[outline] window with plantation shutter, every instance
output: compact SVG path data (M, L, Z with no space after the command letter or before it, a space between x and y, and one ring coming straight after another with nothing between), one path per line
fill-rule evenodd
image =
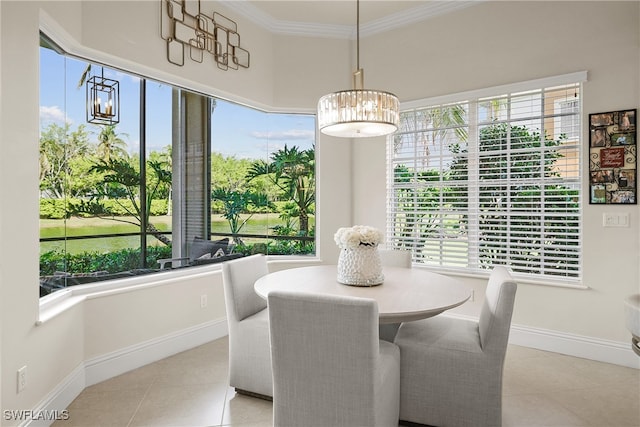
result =
M404 106L399 131L388 139L388 210L387 241L396 249L411 249L414 262L432 267L471 273L489 270L495 265L508 265L518 276L553 282L578 283L581 278L581 130L581 82L585 80L586 72L417 102Z

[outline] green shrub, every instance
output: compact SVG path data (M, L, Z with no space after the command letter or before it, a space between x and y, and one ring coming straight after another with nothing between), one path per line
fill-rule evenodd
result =
M64 219L66 212L66 199L40 199L40 219Z
M66 214L66 203L75 204L80 204L80 199L46 199L42 198L40 201L40 219L64 219ZM102 203L108 210L113 212L117 216L128 216L131 212L135 212L133 205L128 199L105 199ZM151 216L167 215L168 211L168 200L164 199L152 200L150 211Z
M157 268L157 260L163 258L170 258L172 255L172 248L167 246L147 247L147 255L146 266L141 265L140 260L140 249L125 249L106 253L94 252L85 252L77 254L71 254L56 250L43 253L40 257L40 276L52 275L56 272L63 271L69 273L87 273L99 271L107 271L110 273L114 273L146 267L149 268Z

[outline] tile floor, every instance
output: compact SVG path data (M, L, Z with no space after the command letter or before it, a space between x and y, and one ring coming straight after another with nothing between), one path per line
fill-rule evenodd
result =
M87 388L69 406L69 420L54 422L53 427L89 426L170 426L175 427L220 426L264 427L272 425L272 409L271 402L236 394L227 382L228 340L223 338L159 361ZM504 373L503 427L566 426L588 426L607 427L640 426L640 371L633 369L511 345L508 349Z

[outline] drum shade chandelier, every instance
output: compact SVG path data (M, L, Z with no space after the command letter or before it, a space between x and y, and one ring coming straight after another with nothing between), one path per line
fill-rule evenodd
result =
M360 68L359 55L359 0L357 0L356 45L356 54L357 68L353 75L353 89L334 92L320 98L318 102L318 122L320 131L325 134L337 137L354 138L371 137L387 135L396 131L398 127L399 115L399 100L394 94L384 91L364 89L364 71Z

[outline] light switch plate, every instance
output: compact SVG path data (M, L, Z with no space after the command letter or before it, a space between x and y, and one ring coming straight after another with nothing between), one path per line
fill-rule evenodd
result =
M629 227L629 213L603 213L603 227Z

